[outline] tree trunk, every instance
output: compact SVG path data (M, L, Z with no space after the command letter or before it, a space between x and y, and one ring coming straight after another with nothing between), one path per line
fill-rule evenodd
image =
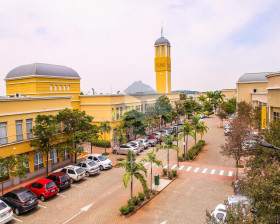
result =
M48 177L48 159L49 161L48 157L48 153L47 152L47 156L46 167L46 171Z
M167 163L168 161L167 168L167 176L169 179L169 148L166 150L168 150L167 157Z
M184 133L184 144L185 142L184 147L184 161L186 161L186 143L185 134L185 130Z
M188 134L186 137L186 150L185 161L187 156L188 150Z
M194 135L195 139L195 148L196 146L197 134L195 130L195 137Z
M131 175L131 203L133 203L133 175ZM131 170L133 169L133 158L132 151L130 154Z
M236 180L238 180L238 168L239 162L240 161L236 160Z
M152 161L151 163L151 184L150 189L152 192L152 185L153 181L152 170Z
M105 147L105 154L106 152L106 132L104 135Z
M74 159L76 165L77 161L77 153L75 151L75 161Z

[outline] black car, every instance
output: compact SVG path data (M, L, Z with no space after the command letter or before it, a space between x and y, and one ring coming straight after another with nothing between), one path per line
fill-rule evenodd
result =
M31 191L30 190L23 187L20 187L1 196L1 200L2 200L10 206L14 211L16 215L21 215L19 214L24 213L38 206L38 203L37 196Z

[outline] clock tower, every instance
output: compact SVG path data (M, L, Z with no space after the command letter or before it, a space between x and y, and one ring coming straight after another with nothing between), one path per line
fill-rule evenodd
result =
M156 89L157 93L171 93L171 68L170 47L171 47L170 43L165 37L161 36L160 38L156 40L155 45L155 62L156 82Z

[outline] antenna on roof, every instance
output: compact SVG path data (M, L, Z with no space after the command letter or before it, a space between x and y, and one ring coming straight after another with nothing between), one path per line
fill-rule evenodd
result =
M163 37L163 22L162 20L161 29L161 37Z

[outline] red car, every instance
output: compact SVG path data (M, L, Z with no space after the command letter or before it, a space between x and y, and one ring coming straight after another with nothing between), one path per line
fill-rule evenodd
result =
M46 199L51 197L57 194L58 190L58 189L55 183L51 180L45 178L41 178L43 179L40 179L35 182L29 184L25 186L25 188L30 189L37 197L41 199L41 201L45 201Z

